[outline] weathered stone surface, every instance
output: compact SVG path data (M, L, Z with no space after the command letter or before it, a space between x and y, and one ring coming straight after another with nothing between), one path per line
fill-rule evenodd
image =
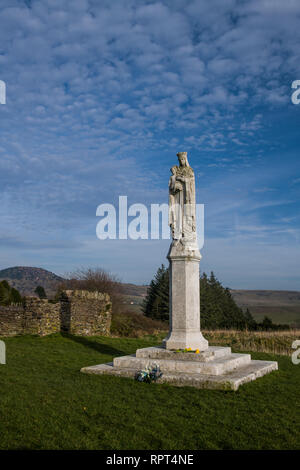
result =
M0 306L0 336L12 336L22 334L23 330L23 322L24 320L23 315L24 311L22 306Z
M208 347L208 343L200 331L200 303L199 280L199 264L201 256L198 248L196 226L196 209L195 180L194 173L188 162L187 152L178 152L179 165L171 168L172 175L169 182L169 220L172 236L172 241L168 255L170 276L170 329L168 337L163 342L163 346L167 349L182 349L190 347L204 352Z
M231 353L230 355L212 360L207 362L179 360L173 359L156 359L155 363L159 365L162 373L172 371L188 373L195 373L209 375L220 375L249 364L251 360L251 356L248 354L235 354ZM152 359L144 358L138 358L134 356L128 356L118 357L113 360L113 366L119 368L133 368L137 370L146 368L154 362Z
M71 334L91 336L94 335L107 335L110 333L111 317L111 307L112 307L109 295L105 293L76 290L73 291L67 290L65 302L62 302L62 324L64 324Z
M169 180L169 223L173 241L177 243L179 242L183 244L198 250L197 242L196 223L196 207L195 184L195 178L193 169L189 165L187 157L187 152L179 152L177 154L179 166L174 166L170 169L172 174Z
M260 361L252 360L248 365L241 367L222 375L210 375L172 371L165 372L162 376L156 383L162 384L165 383L176 386L191 386L202 389L210 389L229 390L236 391L241 385L254 380L278 369L277 362L269 361ZM101 364L95 366L85 367L80 370L84 373L99 375L112 375L122 377L134 378L137 371L135 368L126 368L114 367L113 363Z
M204 352L208 347L208 342L203 336L200 330L200 300L199 277L199 268L200 254L188 256L172 255L168 256L170 263L169 269L170 271L170 330L167 338L162 342L166 349L182 349L190 347Z
M33 334L43 336L61 331L77 335L109 335L111 322L111 304L109 295L105 293L82 291L78 290L72 291L69 290L64 292L60 301L52 302L46 299L39 299L35 297L26 297L23 306L18 306L0 307L0 336L11 336L21 334Z
M60 303L52 303L45 299L40 299L33 297L26 297L24 305L24 317L23 330L22 334L33 334L43 336L50 334L55 333L60 331Z
M204 362L214 360L214 359L230 355L231 353L231 347L213 346L209 346L207 350L199 353L189 352L179 352L172 350L168 350L161 347L151 347L139 349L136 352L136 357L139 358L164 359L180 360L185 361L200 361Z
M160 348L155 347L151 348L146 348L137 350L136 354L114 358L113 363L103 364L82 368L80 372L95 374L104 374L115 375L123 377L134 377L138 371L154 364L158 364L163 374L157 383L167 383L179 386L193 386L199 388L237 390L239 386L247 382L252 381L278 368L277 362L269 361L261 361L251 360L250 354L241 354L231 353L230 348L224 347L211 347L202 354L188 353L178 353Z

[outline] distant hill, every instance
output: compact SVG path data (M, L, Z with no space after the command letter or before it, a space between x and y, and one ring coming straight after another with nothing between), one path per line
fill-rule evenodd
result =
M274 323L288 324L296 326L300 326L300 291L286 291L264 290L231 290L231 293L238 306L244 310L249 309L256 321L261 322L265 316L270 317ZM123 284L125 297L125 304L124 309L129 308L135 311L141 311L141 303L147 292L148 286L140 286L132 284Z
M56 290L57 284L65 279L50 271L41 268L18 266L16 267L11 267L6 269L0 270L0 281L6 279L11 286L16 288L22 295L35 295L34 291L39 284L44 287L48 295L52 295ZM122 291L126 297L135 297L139 299L144 297L146 294L148 286L143 286L127 283L122 283Z
M249 309L256 321L261 322L265 316L270 317L274 323L284 323L300 327L300 291L251 290L230 290L237 304L244 310Z
M244 310L249 309L256 321L261 321L265 315L269 316L275 323L285 323L297 326L300 326L300 291L251 290L230 290L237 304ZM42 285L45 289L48 296L52 296L56 290L57 284L65 279L45 269L32 267L14 267L0 270L0 280L5 279L23 295L35 295L34 290L38 285ZM141 312L141 304L147 292L148 285L138 285L127 283L122 283L122 292L124 296L124 310L129 308L134 311Z
M122 283L122 289L125 295L140 297L145 297L147 293L148 285L138 285L127 283Z
M295 306L295 304L300 305L300 291L286 291L264 290L230 290L236 302L242 307L251 305L252 306Z
M63 278L47 270L41 268L18 266L0 270L0 280L7 280L11 286L15 288L23 295L35 295L34 291L38 285L43 286L48 296L50 296L56 291L56 287L59 282L63 281Z

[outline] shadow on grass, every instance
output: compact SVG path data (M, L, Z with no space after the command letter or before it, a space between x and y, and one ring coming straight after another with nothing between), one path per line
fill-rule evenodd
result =
M82 336L76 336L71 334L65 333L61 333L63 337L64 337L82 345L97 351L98 352L104 355L119 356L129 354L121 350L116 349L109 345L104 344L96 341L94 341Z

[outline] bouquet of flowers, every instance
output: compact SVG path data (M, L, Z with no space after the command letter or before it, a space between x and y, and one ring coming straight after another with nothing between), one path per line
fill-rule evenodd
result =
M162 376L162 372L160 371L160 367L158 364L154 363L155 364L150 365L144 369L139 371L135 374L135 380L142 382L150 383L153 381L155 381Z
M199 354L200 352L198 348L195 350L190 349L192 348L186 348L184 349L177 349L176 352L186 353L186 352Z

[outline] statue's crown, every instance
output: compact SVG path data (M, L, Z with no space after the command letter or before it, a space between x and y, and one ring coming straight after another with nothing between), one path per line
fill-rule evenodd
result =
M187 156L187 152L178 152L177 155L178 157L183 156L187 157L185 156Z

